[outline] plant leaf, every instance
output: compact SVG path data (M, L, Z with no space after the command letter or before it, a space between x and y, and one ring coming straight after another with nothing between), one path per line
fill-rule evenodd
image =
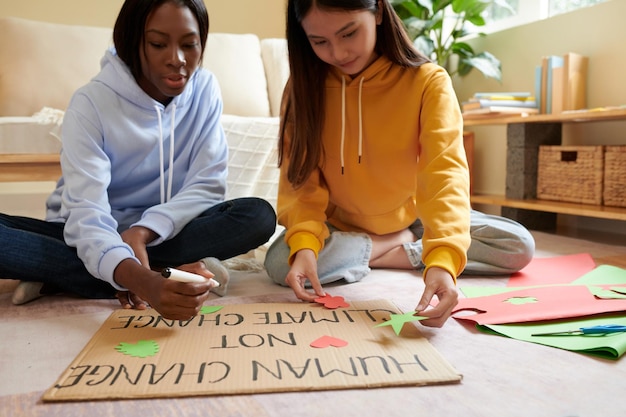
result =
M467 58L472 57L476 55L472 47L468 44L464 42L455 42L451 47L451 49L453 53L458 55L462 58L467 57Z
M425 36L420 36L415 39L413 43L416 49L427 57L431 57L434 51L434 44L433 40Z
M487 8L491 5L493 0L452 0L452 8L454 12L458 14L465 13L465 19L468 20L481 16Z
M464 64L470 65L471 67L475 68L481 72L484 76L495 79L501 82L501 66L500 61L491 54L487 52L484 52L469 58L465 58L461 60ZM459 75L461 75L461 71L459 69Z
M451 75L457 74L461 76L467 75L471 70L475 68L482 72L485 76L501 80L501 68L500 63L492 54L485 52L477 54L468 44L459 40L470 34L476 34L474 27L485 25L484 13L489 6L495 3L499 5L505 0L389 0L402 21L409 36L413 41L415 48L433 61L446 68ZM456 68L453 72L448 68L450 61L453 67L456 62ZM482 32L477 36L485 36ZM453 23L448 26L448 21Z
M435 14L449 6L452 2L454 0L435 0L432 4L432 5L430 9L431 10L433 14Z
M401 1L393 1L394 7L395 10L402 19L404 19L408 16L412 16L418 18L427 17L429 10L428 8L420 5L418 1L414 0L410 1L405 0Z

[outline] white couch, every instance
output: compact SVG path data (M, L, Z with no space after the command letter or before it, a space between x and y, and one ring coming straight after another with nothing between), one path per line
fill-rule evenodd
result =
M108 28L62 25L9 17L0 19L0 181L55 181L60 174L59 159L60 142L58 135L63 113L74 91L89 81L99 70L99 61L112 42L112 29ZM209 33L203 64L215 74L220 84L224 102L223 123L231 149L228 198L246 195L257 195L275 203L277 175L275 152L278 127L278 114L282 92L289 73L285 39L259 39L256 35L243 34Z

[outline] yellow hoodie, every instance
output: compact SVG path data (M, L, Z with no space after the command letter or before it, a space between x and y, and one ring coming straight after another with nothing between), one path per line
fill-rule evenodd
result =
M318 168L301 188L294 190L286 177L289 160L286 154L282 164L277 207L279 223L287 228L285 240L290 247L290 262L297 251L307 248L318 254L329 234L325 221L344 231L358 231L382 235L405 229L419 218L424 226L422 258L426 269L438 265L457 277L466 265L466 253L470 243L469 226L469 177L462 139L462 119L457 99L447 72L437 65L428 63L418 68L404 68L394 64L385 57L380 57L355 78L348 76L333 68L326 79L326 110L322 141L324 156ZM288 127L285 139L288 144L292 134Z

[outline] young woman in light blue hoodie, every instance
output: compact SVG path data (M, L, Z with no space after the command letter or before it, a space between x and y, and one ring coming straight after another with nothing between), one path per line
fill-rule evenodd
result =
M201 283L183 283L163 278L159 271L165 267L173 267L226 281L227 273L218 261L244 253L266 242L275 231L276 217L270 204L256 197L225 201L228 149L220 121L222 102L217 79L201 65L209 27L208 15L202 0L125 0L113 31L114 48L107 51L101 62L101 71L94 79L75 93L64 116L62 131L63 150L61 154L62 176L47 202L46 221L0 214L0 277L21 280L13 297L14 303L21 304L48 292L68 292L91 298L117 297L125 308L152 306L166 318L187 320L197 314L213 287L209 280Z

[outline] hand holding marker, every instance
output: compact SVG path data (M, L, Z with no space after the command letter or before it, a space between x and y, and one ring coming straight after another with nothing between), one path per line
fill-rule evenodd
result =
M162 276L169 279L181 282L190 283L203 283L208 279L200 275L168 267L162 270L161 273ZM212 283L214 288L220 286L219 282L212 278L210 278L208 282Z

